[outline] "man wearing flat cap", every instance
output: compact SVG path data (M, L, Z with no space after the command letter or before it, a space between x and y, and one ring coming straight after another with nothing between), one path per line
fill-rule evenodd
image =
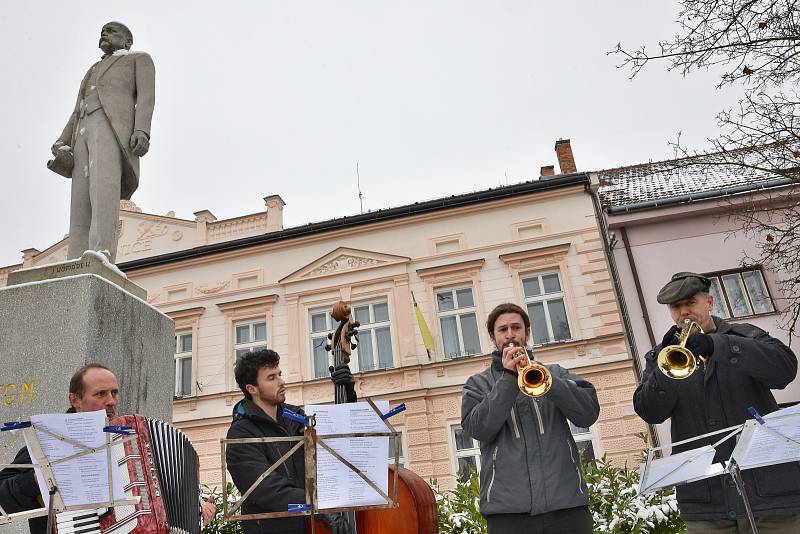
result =
M646 354L646 366L640 385L634 393L634 409L647 423L658 424L671 418L672 441L676 442L741 424L750 417L748 407L753 406L762 416L779 408L770 390L785 388L797 375L797 358L787 346L756 326L738 322L733 324L711 314L714 298L709 292L711 281L703 275L680 271L658 292L657 301L666 306L675 324L665 334L662 342ZM743 471L744 480L759 532L800 532L800 464L793 462ZM718 476L676 487L677 500L689 534L712 532L746 533L751 531L742 499L728 476ZM698 361L697 370L684 379L670 378L657 367L657 355L663 346L678 344L677 334L689 321L697 322L704 332L693 329L685 344ZM733 451L734 439L728 439L716 447L715 462L727 460ZM717 435L672 448L674 453L714 443L722 436Z

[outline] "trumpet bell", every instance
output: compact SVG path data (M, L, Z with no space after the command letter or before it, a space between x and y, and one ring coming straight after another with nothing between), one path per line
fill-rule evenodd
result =
M670 378L679 380L687 378L697 369L697 361L693 353L686 348L679 345L671 345L662 348L657 357L657 365L661 372Z
M534 398L542 396L548 392L552 384L552 376L549 370L545 366L534 363L532 363L522 368L518 373L518 386L521 392L526 395Z

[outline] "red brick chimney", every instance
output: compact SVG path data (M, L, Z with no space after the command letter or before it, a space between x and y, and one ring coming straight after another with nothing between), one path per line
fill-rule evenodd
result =
M577 171L569 139L561 139L555 142L555 149L561 172L561 174L569 174L577 172Z
M550 177L555 175L554 166L552 165L548 165L550 166L542 166L540 169L540 176L543 177Z

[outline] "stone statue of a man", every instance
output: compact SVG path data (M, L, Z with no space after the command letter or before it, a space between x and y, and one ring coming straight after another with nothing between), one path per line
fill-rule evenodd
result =
M109 21L101 30L99 46L105 55L88 70L81 83L76 105L62 133L51 149L56 158L47 164L50 169L72 178L68 259L79 258L85 250L102 251L114 262L117 250L117 229L120 199L129 200L138 186L139 174L139 159L149 151L151 121L155 102L155 69L151 57L146 53L130 51L133 41L132 33L123 23Z

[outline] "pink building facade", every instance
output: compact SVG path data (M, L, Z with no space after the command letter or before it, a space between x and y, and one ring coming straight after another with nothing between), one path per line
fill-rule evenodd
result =
M734 208L747 201L779 202L786 189L793 186L789 180L770 180L768 176L727 168L717 171L697 170L690 166L676 166L669 162L638 165L591 173L592 188L596 192L612 250L612 262L623 301L632 350L638 357L640 367L644 369L644 354L659 342L672 323L666 306L657 303L656 295L674 272L685 271L701 273L711 277L715 306L712 313L732 322L742 321L756 325L789 345L788 335L780 326L785 303L776 282L779 277L798 273L776 273L767 265L742 266L744 256L757 257L755 240L739 231L735 220L729 216ZM773 392L779 403L792 404L800 401L800 380L796 380L785 389ZM668 421L657 427L658 437L662 443L670 442Z

